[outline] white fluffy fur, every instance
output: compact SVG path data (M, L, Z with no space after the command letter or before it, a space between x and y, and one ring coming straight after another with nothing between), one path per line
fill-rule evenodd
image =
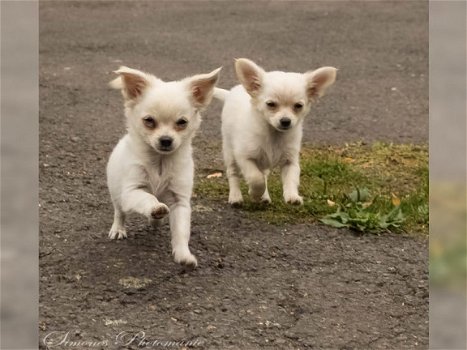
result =
M156 223L168 214L172 238L172 251L176 262L196 267L197 261L189 249L191 210L190 202L192 192L194 167L193 163L191 141L201 122L200 110L207 106L210 102L220 69L207 74L200 75L173 82L164 82L152 75L122 66L116 73L120 76L109 84L112 88L121 89L125 100L125 111L128 133L121 139L112 152L107 167L107 177L109 190L114 207L114 221L109 234L110 239L121 239L127 236L124 224L126 214L130 212L138 213L146 217L150 222ZM160 149L161 137L169 137L173 139L171 150ZM148 128L142 119L151 115L158 125L154 128ZM184 117L188 123L182 129L175 123Z
M261 201L267 203L271 201L267 187L267 177L273 167L280 166L283 186L283 197L286 202L294 204L302 204L303 200L298 191L300 171L299 162L299 153L301 146L303 118L309 113L312 101L316 98L322 96L325 90L334 83L337 69L330 67L324 67L302 74L276 71L266 72L249 59L236 59L235 66L237 76L241 83L228 91L216 88L214 94L215 98L225 101L222 113L222 129L224 158L229 184L229 203L233 205L240 204L243 200L240 188L240 173L243 175L249 187L249 193L253 201ZM288 121L291 123L285 128L281 123ZM266 104L272 102L276 105L272 107ZM299 103L302 107L298 108Z

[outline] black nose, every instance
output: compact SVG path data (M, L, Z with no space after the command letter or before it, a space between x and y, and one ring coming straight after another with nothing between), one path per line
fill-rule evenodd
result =
M173 140L172 138L167 136L164 136L160 138L159 141L161 148L170 148L172 145Z
M289 118L285 117L284 117L280 119L280 125L284 128L288 128L291 124L291 120Z

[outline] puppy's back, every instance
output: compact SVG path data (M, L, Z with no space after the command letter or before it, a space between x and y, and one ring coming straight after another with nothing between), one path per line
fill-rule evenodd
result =
M237 131L241 132L242 129L248 125L248 122L251 117L251 104L250 100L251 98L242 85L238 85L231 89L230 93L226 96L222 113L222 129L224 135Z

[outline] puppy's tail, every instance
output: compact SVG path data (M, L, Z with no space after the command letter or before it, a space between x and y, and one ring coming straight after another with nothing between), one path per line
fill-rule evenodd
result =
M229 91L225 89L215 87L214 90L213 97L221 101L225 101L226 98L229 93Z

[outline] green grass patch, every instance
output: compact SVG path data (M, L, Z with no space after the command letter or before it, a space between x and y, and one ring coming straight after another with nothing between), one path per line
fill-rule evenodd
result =
M277 170L271 174L268 183L272 204L266 205L252 203L248 198L246 184L242 186L245 202L241 210L256 218L275 224L279 224L320 221L325 224L337 227L346 227L363 232L376 233L387 231L398 232L402 231L428 233L428 151L426 146L402 145L379 143L368 146L361 143L356 143L340 147L313 148L303 147L301 154L301 175L300 193L304 199L304 206L294 206L283 203L280 177ZM225 176L207 179L204 173L195 186L195 195L217 201L227 201L228 193L228 185Z

